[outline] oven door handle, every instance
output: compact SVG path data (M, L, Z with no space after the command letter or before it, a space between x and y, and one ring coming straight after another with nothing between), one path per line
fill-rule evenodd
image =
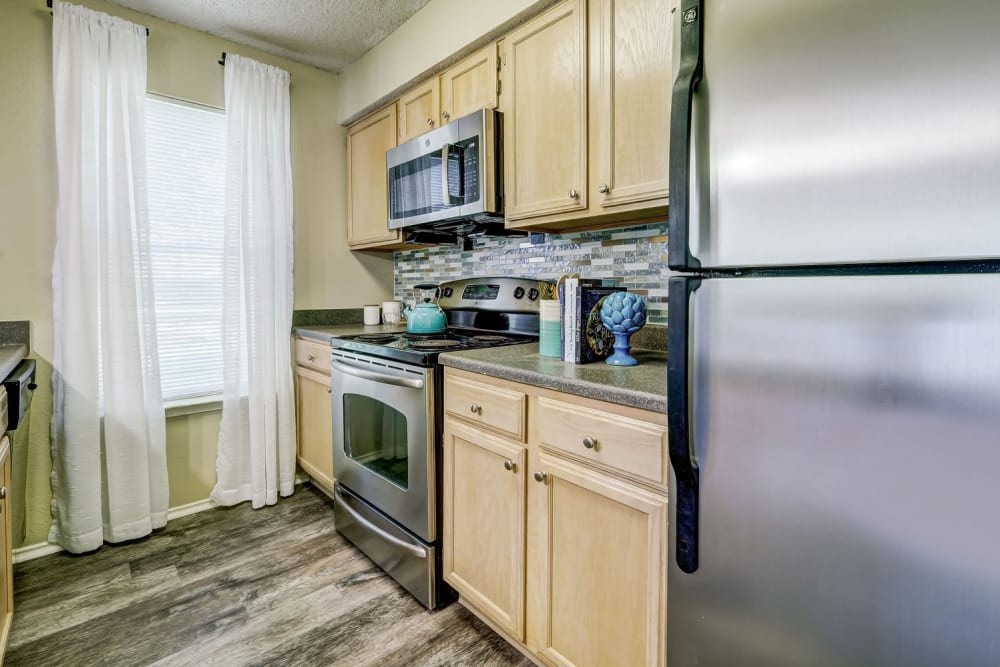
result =
M339 491L339 489L335 489L336 500L347 514L365 529L381 538L385 541L397 547L418 558L426 559L428 554L426 549L405 541L394 536L369 521L353 508L350 505Z
M347 365L333 359L331 367L335 370L364 379L382 383L417 389L424 389L424 379L404 378L391 375L387 375L376 372Z

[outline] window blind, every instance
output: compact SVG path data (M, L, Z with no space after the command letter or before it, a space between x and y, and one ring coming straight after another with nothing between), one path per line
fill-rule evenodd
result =
M223 235L224 231L226 118L223 112L166 101L150 96L146 110L147 162L151 257L153 270L162 392L165 401L221 394L223 379L221 340Z

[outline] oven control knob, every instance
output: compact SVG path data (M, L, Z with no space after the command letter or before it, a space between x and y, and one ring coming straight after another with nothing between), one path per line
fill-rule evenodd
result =
M523 287L517 286L519 287L516 287L513 294L514 298L519 299L523 297L525 293L525 291Z
M453 288L447 287L442 291L442 295L447 298L452 296L453 292Z
M529 300L534 301L538 299L539 295L539 290L535 288L531 288L528 293Z

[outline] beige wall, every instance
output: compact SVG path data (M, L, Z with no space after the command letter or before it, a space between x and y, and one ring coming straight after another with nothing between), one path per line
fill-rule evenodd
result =
M148 79L149 91L221 107L223 103L223 68L216 64L222 51L237 53L282 67L291 73L292 147L295 217L295 308L348 308L390 298L392 290L392 256L350 253L346 246L346 139L336 117L339 100L337 76L237 45L221 39L96 0L78 0L81 4L149 26ZM53 350L51 272L54 243L55 175L51 75L51 17L42 0L0 0L0 263L0 320L29 319L32 323L32 349L43 365L48 363ZM206 498L214 480L214 459L219 417L217 412L168 419L168 453L172 507ZM40 467L48 466L48 401L40 400L32 420L30 448ZM29 516L40 516L29 529L27 544L42 540L47 530L48 477L35 481ZM48 392L47 382L39 391Z
M435 71L438 65L488 35L496 35L498 30L540 10L554 1L550 0L432 0L411 18L361 58L345 68L340 78L340 101L338 117L340 122L352 121L370 107L424 74Z

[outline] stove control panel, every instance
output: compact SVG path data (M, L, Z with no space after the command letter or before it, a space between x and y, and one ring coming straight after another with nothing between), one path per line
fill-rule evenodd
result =
M540 295L546 292L547 285L546 281L508 277L488 277L451 281L440 284L441 296L438 302L442 309L484 310L514 313L536 313L540 310L539 299Z

